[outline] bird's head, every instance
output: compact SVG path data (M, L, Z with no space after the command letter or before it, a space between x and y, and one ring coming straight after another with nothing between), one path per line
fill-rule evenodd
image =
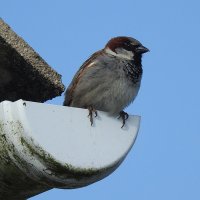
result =
M137 55L140 56L144 53L148 52L149 50L149 49L143 46L139 41L135 39L130 37L120 36L121 37L116 37L109 40L104 49L106 53L110 54L117 57L126 59L131 60Z

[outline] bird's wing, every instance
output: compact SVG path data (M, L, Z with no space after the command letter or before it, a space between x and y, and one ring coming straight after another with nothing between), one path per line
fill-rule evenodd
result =
M88 69L89 68L94 66L94 61L99 55L100 53L101 55L101 51L97 51L99 52L94 53L92 56L87 59L79 69L75 75L72 81L68 87L65 93L65 100L63 104L65 106L70 106L70 103L71 105L74 90L76 87L80 79L84 73L84 71Z

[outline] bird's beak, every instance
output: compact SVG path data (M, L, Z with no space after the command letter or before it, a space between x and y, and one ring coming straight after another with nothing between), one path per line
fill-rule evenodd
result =
M149 50L149 49L143 46L139 46L138 48L137 46L136 52L142 54L150 51Z

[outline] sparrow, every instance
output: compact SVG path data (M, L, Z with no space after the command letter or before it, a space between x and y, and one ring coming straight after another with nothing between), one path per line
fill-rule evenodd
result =
M117 115L122 118L123 123L121 129L125 124L125 122L128 118L128 114L122 110L132 102L133 102L138 93L140 87L143 70L142 67L142 54L147 52L150 50L145 47L137 40L133 38L124 36L115 37L110 39L103 49L96 52L88 59L82 65L75 75L72 81L68 87L65 93L65 97L63 105L66 106L82 108L87 108L89 111L91 126L93 123L93 111L95 114L95 118L97 115L97 110L104 111L114 116Z

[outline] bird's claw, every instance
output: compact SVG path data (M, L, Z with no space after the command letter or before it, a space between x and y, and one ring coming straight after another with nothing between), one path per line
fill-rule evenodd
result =
M126 122L126 121L129 117L128 113L127 113L123 111L122 110L119 114L119 115L118 119L122 118L122 124L121 128L123 128Z
M90 117L91 127L93 124L93 111L95 115L94 116L95 117L97 117L97 111L91 106L89 106L88 109L89 113L88 115L89 119Z

